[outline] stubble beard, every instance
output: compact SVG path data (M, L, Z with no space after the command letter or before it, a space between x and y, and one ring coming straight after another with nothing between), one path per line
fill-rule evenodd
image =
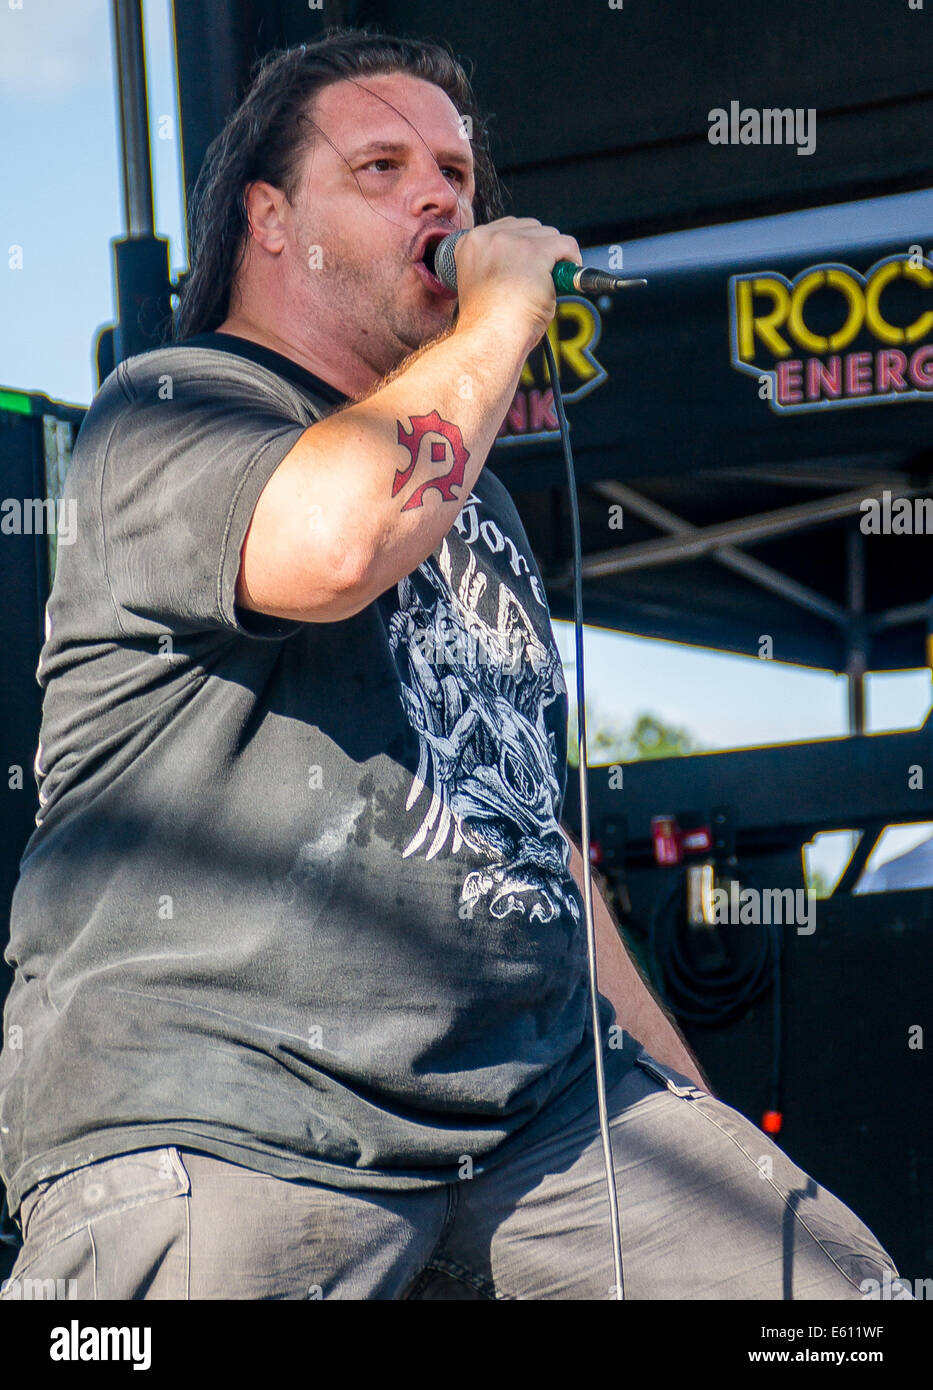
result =
M432 313L426 304L426 292L407 285L417 274L400 254L398 261L370 261L365 264L347 259L345 244L339 252L334 244L322 244L323 269L308 269L307 282L310 296L316 299L323 288L320 276L327 275L327 295L334 318L340 322L344 340L382 376L394 371L410 356L430 341L448 330L454 321L454 311ZM417 297L425 299L425 307L419 310Z
M350 311L346 317L355 327L356 346L368 354L374 365L384 375L395 370L409 357L450 327L450 314L432 313L427 305L418 307L419 288L403 286L402 279L410 280L415 272L403 264L398 272L388 265L380 270L370 265L364 274L352 273L341 288L344 303Z

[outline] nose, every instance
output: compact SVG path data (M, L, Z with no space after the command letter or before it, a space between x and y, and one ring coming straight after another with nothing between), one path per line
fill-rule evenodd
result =
M426 212L459 225L461 214L458 187L444 176L439 165L426 151L424 160L419 163L413 194L413 211L416 218L423 218Z

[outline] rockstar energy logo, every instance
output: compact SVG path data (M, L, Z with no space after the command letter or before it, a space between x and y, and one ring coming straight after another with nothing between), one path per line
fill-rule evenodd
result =
M556 313L546 332L557 364L562 395L565 404L579 400L604 382L609 374L593 354L601 335L601 319L594 305L580 296L558 297ZM542 343L526 359L512 404L497 436L497 443L504 444L559 437L559 426Z
M757 272L731 277L729 284L732 366L758 379L760 397L780 413L933 398L933 263L923 257L920 247L911 247L908 254L892 255L876 263L864 276L848 265L828 263L808 267L792 281L775 272Z

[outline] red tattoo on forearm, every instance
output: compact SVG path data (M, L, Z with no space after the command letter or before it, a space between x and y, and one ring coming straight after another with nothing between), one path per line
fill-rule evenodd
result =
M396 471L391 496L396 496L411 478L415 468L423 437L430 433L440 434L450 444L453 456L453 463L447 472L430 478L418 486L401 510L408 510L423 505L424 492L431 487L437 489L445 501L459 500L452 489L463 484L466 464L470 455L463 442L460 430L455 424L442 420L436 409L429 414L410 417L411 429L406 431L398 420L398 443L407 449L412 460L405 469ZM447 457L446 445L432 440L430 457L433 464L445 462Z

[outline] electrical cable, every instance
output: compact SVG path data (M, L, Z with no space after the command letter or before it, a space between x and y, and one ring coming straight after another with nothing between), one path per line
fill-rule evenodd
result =
M770 1077L770 1109L777 1114L782 1110L783 991L782 986L783 953L781 933L777 922L741 925L761 927L753 952L730 968L713 973L700 971L682 945L679 929L685 917L685 876L678 875L670 891L656 902L649 928L649 947L655 984L663 1000L680 1019L710 1026L721 1026L733 1020L771 989L772 993L772 1063Z
M574 580L574 629L575 641L578 754L585 917L598 1110L608 1193L615 1279L614 1294L616 1300L624 1300L621 1226L609 1129L599 1011L591 870L588 796L582 599L582 547L575 473L567 423L554 354L547 333L542 340L558 419L570 501Z
M567 423L553 351L546 333L543 344L559 424L571 509L574 568L574 625L575 629L582 852L584 867L584 893L591 1010L596 1070L597 1101L609 1199L615 1280L614 1295L617 1300L624 1300L621 1227L610 1142L600 1027L597 983L589 833L589 810L586 780L586 744L582 600L582 548L575 476ZM359 82L354 82L357 87L381 101L412 128L428 149L427 143L412 122L390 102ZM313 126L350 169L349 162L318 124L307 115L304 121ZM394 221L372 205L360 186L358 176L354 173L357 188L369 208L390 222Z
M651 918L649 944L657 983L670 1007L682 1018L688 1021L716 1025L728 1022L765 992L772 984L781 947L780 936L774 923L762 924L766 929L756 935L753 951L746 960L714 973L698 970L694 961L684 949L678 930L685 915L679 909L684 897L684 880L679 877L670 892L659 900Z
M574 572L574 626L575 632L582 853L584 868L584 893L591 1010L596 1072L597 1101L608 1191L615 1279L614 1295L617 1300L624 1300L621 1227L610 1141L600 1026L597 982L589 833L589 810L586 774L587 767L582 606L582 547L575 475L569 433L554 354L546 333L543 346L558 419L570 501ZM413 128L425 143L411 122L389 102L384 102ZM320 127L316 127L328 142L332 143ZM361 88L373 96L379 96L368 88Z

